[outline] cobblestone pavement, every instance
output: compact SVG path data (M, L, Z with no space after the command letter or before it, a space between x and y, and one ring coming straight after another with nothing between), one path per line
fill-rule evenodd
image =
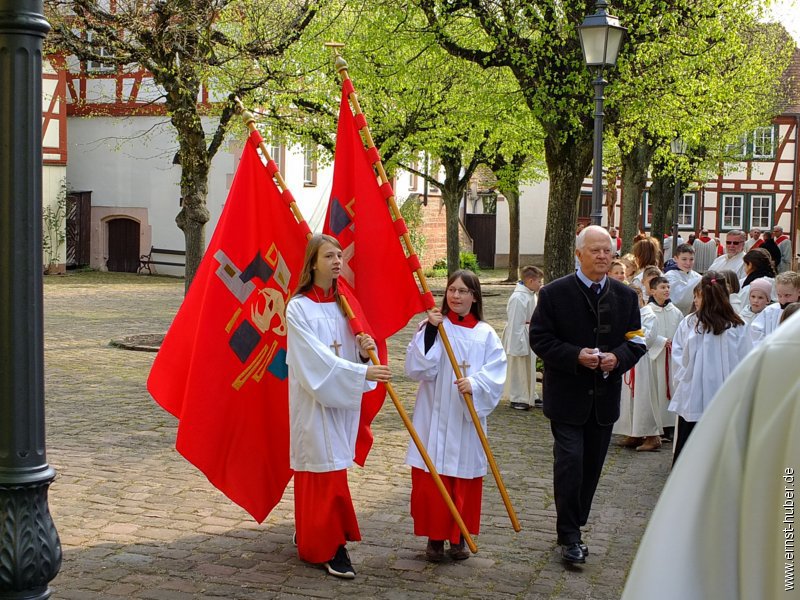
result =
M135 598L151 600L374 597L379 598L443 598L618 599L637 545L669 469L669 452L638 454L612 446L584 538L592 551L584 567L566 569L560 561L555 540L555 515L551 484L551 440L548 423L539 410L513 411L504 400L489 420L489 440L523 530L515 534L490 473L485 479L481 534L475 538L480 552L464 562L433 565L424 561L424 539L414 537L409 513L410 473L403 463L408 435L389 400L374 424L376 443L366 467L350 470L351 487L364 541L348 545L358 576L354 581L335 580L318 567L299 561L291 542L293 524L291 483L279 505L261 526L228 500L174 450L176 420L152 401L144 386L154 354L110 347L109 341L126 335L165 332L183 296L182 280L112 274L79 274L47 279L45 287L45 331L48 461L59 473L50 490L50 508L63 545L64 563L52 585L54 598L83 600ZM401 376L403 353L417 319L389 343L396 389L409 408L416 386ZM499 331L503 326L510 285L484 285L487 318Z

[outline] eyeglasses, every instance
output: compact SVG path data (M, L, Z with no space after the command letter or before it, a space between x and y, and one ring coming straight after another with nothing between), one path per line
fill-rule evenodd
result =
M464 296L472 294L472 290L465 288L459 288L447 287L447 293L451 295L458 296Z
M743 241L726 241L726 245L738 245L743 243Z

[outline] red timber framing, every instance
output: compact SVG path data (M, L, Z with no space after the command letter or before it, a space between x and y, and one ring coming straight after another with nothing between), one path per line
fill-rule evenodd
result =
M44 70L42 75L43 97L42 125L43 147L43 165L67 165L67 120L66 89L67 74L62 66L64 60L59 57L48 57L54 71Z

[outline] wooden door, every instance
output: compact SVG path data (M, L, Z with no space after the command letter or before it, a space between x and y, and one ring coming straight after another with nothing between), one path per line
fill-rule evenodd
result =
M132 219L118 218L108 221L108 252L107 267L109 271L136 273L139 264L140 250L140 224Z
M495 261L496 239L496 214L466 214L466 228L473 240L473 250L477 258L480 267L489 269L494 268Z
M72 268L89 265L90 261L91 209L91 191L72 192L67 195L66 244L66 264L68 268Z

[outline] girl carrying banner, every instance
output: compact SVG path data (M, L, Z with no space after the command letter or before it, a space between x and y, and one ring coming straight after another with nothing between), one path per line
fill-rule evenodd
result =
M294 471L296 538L299 558L309 562L323 564L330 575L353 579L355 573L345 546L347 541L359 541L361 537L347 481L347 469L353 462L363 393L375 387L375 382L387 382L392 374L388 366L366 364L369 351L377 349L374 340L368 335L354 336L340 306L337 282L342 266L342 249L337 239L320 233L309 240L297 291L287 306L287 360L289 383L290 465Z

